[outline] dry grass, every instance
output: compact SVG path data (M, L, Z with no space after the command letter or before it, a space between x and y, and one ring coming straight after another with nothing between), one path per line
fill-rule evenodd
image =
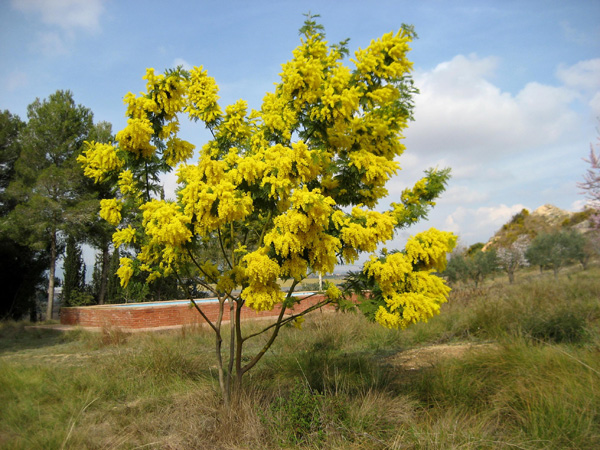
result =
M512 286L495 282L477 290L457 291L441 316L402 332L385 330L357 315L317 314L305 322L303 330L285 328L272 350L246 380L246 388L232 408L224 408L218 391L210 330L191 326L175 332L126 334L114 328L99 333L79 332L63 335L41 330L26 330L24 324L2 324L0 335L0 449L262 449L266 448L395 449L591 449L600 447L600 269L587 272L572 272L558 278L537 278Z

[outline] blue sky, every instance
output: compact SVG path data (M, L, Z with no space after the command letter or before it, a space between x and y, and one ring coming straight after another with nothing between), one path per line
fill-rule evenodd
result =
M203 65L220 86L222 107L243 97L257 110L263 96L277 80L281 64L289 59L299 40L298 33L306 12L319 13L330 43L350 38L351 52L387 32L398 30L402 23L413 24L420 38L413 43L414 78L421 93L416 99L415 120L406 133L407 152L398 160L403 169L391 182L388 203L396 200L401 190L416 181L429 166L452 167L453 179L428 220L399 235L394 243L401 248L406 237L430 226L456 232L464 245L488 240L503 223L524 207L531 210L548 203L573 211L581 209L586 202L576 185L584 175L590 143L597 142L600 113L600 1L585 0L561 1L351 1L219 1L14 0L0 2L0 106L26 119L26 108L36 97L45 98L58 89L71 89L76 101L92 109L96 121L111 121L115 133L125 125L123 97L129 90L136 93L143 89L146 66L160 71L178 65ZM185 137L199 147L207 138L206 132L195 124L184 126ZM173 178L164 181L172 187Z

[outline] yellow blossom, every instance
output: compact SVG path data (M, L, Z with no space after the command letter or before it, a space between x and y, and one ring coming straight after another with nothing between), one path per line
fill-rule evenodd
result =
M94 142L89 142L85 141L83 153L77 157L77 161L84 167L84 175L92 179L96 182L104 181L109 173L118 170L123 166L124 162L118 157L116 149L113 145Z
M129 224L127 227L116 231L112 237L113 242L116 248L120 247L120 245L124 244L128 244L136 241L136 230Z
M176 137L170 137L167 142L167 146L164 152L165 162L170 166L175 166L181 162L185 161L192 156L195 146L188 142L180 139Z
M221 117L221 111L217 102L219 98L217 94L218 88L215 82L214 78L208 76L205 70L201 67L194 67L190 72L190 80L188 88L188 103L185 109L190 118L200 119L206 123L212 123L216 120Z
M304 323L305 319L305 317L303 316L299 316L294 319L293 324L294 327L300 330L302 329L302 324Z
M328 283L326 294L327 297L332 300L338 300L342 295L342 293L340 289L332 283Z
M129 258L122 257L124 258L120 258L120 266L117 272L118 277L119 275L120 280L120 284L124 289L128 284L130 279L133 275L134 272L133 267L133 261Z
M127 127L121 131L116 135L116 139L119 143L121 149L128 151L139 157L149 158L154 154L156 147L150 143L153 133L152 123L146 118L141 118L139 119L129 119Z
M124 196L128 194L136 191L135 183L133 179L133 173L129 170L125 170L120 173L119 177L118 184L120 191Z
M100 210L100 217L108 222L114 226L118 225L121 221L121 213L122 203L115 199L102 199L100 202L101 209Z

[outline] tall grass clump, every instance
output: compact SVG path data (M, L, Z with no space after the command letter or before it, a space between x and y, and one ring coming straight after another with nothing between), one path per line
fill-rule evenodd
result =
M444 305L449 315L457 318L446 331L454 335L496 340L521 334L528 335L533 339L552 342L586 343L594 339L594 329L598 327L600 316L600 270L595 269L556 279L552 277L531 277L518 284L511 285L495 283L479 289L468 290L467 296L461 289L451 294L449 305Z
M496 424L494 434L499 439L520 437L522 442L527 442L527 448L588 449L600 447L600 394L600 362L596 356L580 348L563 348L545 345L532 345L527 339L516 339L511 343L500 346L494 351L479 352L459 361L446 362L422 374L406 387L407 391L417 396L428 408L428 421L444 421L448 414L479 419L479 424Z

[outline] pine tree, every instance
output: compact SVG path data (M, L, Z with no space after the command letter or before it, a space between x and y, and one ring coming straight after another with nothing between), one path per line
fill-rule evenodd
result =
M77 299L85 292L85 265L82 256L82 252L73 235L69 235L67 241L65 258L63 264L64 279L63 284L63 304L66 306L72 306L78 303Z
M6 191L15 176L15 164L21 152L21 135L26 124L17 116L12 114L8 111L2 111L0 115L0 283L3 287L3 291L0 297L0 319L5 318L20 319L27 315L34 321L38 318L37 309L36 294L43 280L43 275L47 265L46 255L42 252L32 249L15 241L9 234L6 217L16 207L16 201L9 196Z
M56 262L64 248L65 232L84 227L96 209L96 201L86 188L87 184L83 182L83 173L76 160L84 141L88 138L92 125L92 113L89 109L75 103L70 91L58 91L43 101L37 99L28 106L28 124L23 128L22 139L23 148L15 165L15 176L7 191L13 201L17 202L17 206L7 217L7 229L15 239L33 249L49 252L48 300L46 315L47 320L51 318L53 309Z

